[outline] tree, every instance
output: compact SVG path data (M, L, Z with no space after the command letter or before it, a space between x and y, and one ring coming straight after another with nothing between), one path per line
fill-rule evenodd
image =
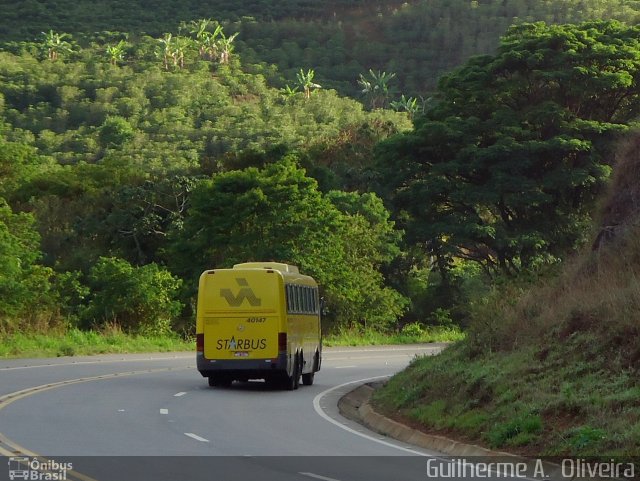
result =
M298 87L296 86L292 87L287 84L284 88L280 89L280 93L287 99L291 99L291 98L295 97L295 95L299 93L298 91Z
M190 33L194 36L196 45L197 45L200 57L204 59L206 58L210 60L217 58L218 50L218 37L222 34L223 30L222 26L212 19L199 19L189 23L188 27ZM213 32L208 31L210 24L215 24L215 28Z
M317 278L321 284L335 320L344 324L362 322L379 326L392 324L403 310L404 300L397 292L385 287L378 267L394 255L397 236L379 199L371 194L361 198L357 195L326 197L317 190L317 184L289 157L261 169L251 168L217 175L212 180L202 181L193 191L183 229L174 231L166 257L173 270L186 278L196 279L203 270L214 267L229 267L236 263L251 260L277 260L296 264L305 272ZM331 201L334 197L340 208Z
M394 73L390 73L378 71L376 72L370 69L367 77L361 74L358 83L362 89L361 92L369 101L370 109L384 108L387 104L391 91L388 83L397 75Z
M150 264L140 267L134 267L123 259L102 257L91 269L88 284L90 288L89 303L83 315L85 326L98 326L110 323L116 324L128 332L148 334L165 334L170 331L171 323L181 311L182 305L176 299L177 293L181 285L181 281L156 264Z
M70 35L65 33L58 33L51 30L48 33L42 32L41 33L44 38L43 43L44 48L47 50L47 55L49 60L54 61L58 59L61 52L72 52L71 44L64 39L66 38L70 38Z
M218 59L219 55L219 47L220 47L218 38L222 33L223 29L221 25L217 25L213 32L205 32L200 41L200 48L201 56L211 61Z
M416 113L420 112L420 105L418 105L418 99L414 97L405 98L403 94L400 99L396 101L391 101L390 106L395 110L408 112L409 118L413 119Z
M184 62L186 53L189 48L192 44L192 40L186 37L179 36L174 38L173 44L173 48L171 52L171 56L175 67L184 68L185 64Z
M215 44L219 52L220 57L220 63L225 64L229 62L230 56L234 49L233 43L235 39L239 33L235 33L228 37L220 29L219 34L219 39Z
M111 207L100 223L95 234L104 240L118 256L138 265L159 261L158 251L164 245L168 232L173 225L180 225L186 212L189 193L195 182L193 178L175 175L152 178L139 185L125 184L117 187L110 192L112 203Z
M101 144L105 147L119 147L134 137L134 131L130 123L125 118L117 116L109 116L99 129L99 139Z
M53 316L52 296L49 278L52 274L51 270L38 264L41 254L38 235L33 217L26 213L15 214L3 198L0 198L0 332L19 330L31 330L40 322L47 323Z
M417 121L413 132L386 142L379 150L380 171L396 209L407 214L407 231L410 239L423 246L437 259L444 276L454 257L476 261L489 271L517 272L550 258L557 258L578 242L590 218L591 209L611 170L608 164L611 142L640 111L640 95L637 81L640 77L640 29L615 22L591 22L579 25L549 26L541 23L520 25L509 30L495 56L477 57L441 80L438 101Z
M162 50L160 54L162 56L164 69L169 70L169 59L172 58L175 50L174 47L174 41L173 37L171 33L165 33L161 39L158 39L162 46Z
M316 72L312 69L308 69L306 73L302 68L296 75L299 86L303 88L305 98L308 99L310 98L312 89L322 88L319 84L314 83L313 80Z
M122 61L124 58L124 54L127 43L121 39L117 44L113 45L106 45L106 52L112 65L117 65L118 61Z

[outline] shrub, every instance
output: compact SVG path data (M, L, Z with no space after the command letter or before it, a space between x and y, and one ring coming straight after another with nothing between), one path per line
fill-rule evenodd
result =
M83 315L85 324L100 326L110 323L116 323L129 333L161 334L170 332L171 322L182 310L182 304L174 299L181 285L181 281L156 264L150 264L140 267L134 267L123 259L102 257L91 270L89 277L89 284L91 291L89 304Z

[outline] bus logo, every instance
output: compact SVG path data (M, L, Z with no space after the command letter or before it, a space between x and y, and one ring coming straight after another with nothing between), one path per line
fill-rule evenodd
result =
M8 462L9 466L9 477L12 481L16 479L22 479L29 480L29 466L30 458L26 457L10 457Z
M261 299L256 297L252 289L248 285L246 278L236 278L236 281L240 289L238 293L234 295L231 289L226 288L224 289L220 289L220 296L224 298L231 307L239 307L244 301L246 299L252 307L257 307L261 305Z

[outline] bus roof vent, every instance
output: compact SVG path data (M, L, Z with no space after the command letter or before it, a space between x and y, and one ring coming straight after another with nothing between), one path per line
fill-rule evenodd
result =
M245 263L241 263L233 265L233 269L271 269L276 270L281 272L292 273L299 273L298 267L284 263L272 262L249 262Z

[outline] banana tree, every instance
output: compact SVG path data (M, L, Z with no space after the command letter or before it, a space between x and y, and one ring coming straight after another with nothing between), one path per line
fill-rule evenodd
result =
M220 29L219 36L221 37L216 43L220 53L220 64L228 63L230 56L234 49L233 42L236 37L237 37L238 33L236 33L228 37Z
M106 52L112 65L117 65L117 62L124 59L124 51L127 45L125 41L121 40L115 45L106 45Z
M390 102L390 105L394 110L399 111L404 111L408 113L410 119L412 119L416 113L420 111L421 107L418 103L418 99L413 97L406 98L403 94L400 100Z
M311 95L311 90L321 88L321 85L313 82L313 80L316 72L312 69L308 69L305 73L302 68L296 75L298 83L303 89L305 98L309 99Z
M192 44L191 38L183 37L179 36L174 39L171 55L175 67L184 68L184 64L185 54L189 48Z
M189 31L193 36L194 41L198 49L200 58L211 60L216 57L217 49L217 39L222 31L222 26L212 19L201 19L190 22L188 25ZM209 26L215 23L215 28L213 32L209 31Z
M218 38L222 33L222 25L217 25L213 32L205 32L202 37L198 40L198 44L201 57L208 60L213 60L218 58L219 45L218 44Z
M58 33L51 30L47 33L41 32L44 37L43 45L47 52L48 59L52 61L57 60L61 52L72 52L71 44L64 39L71 37L65 33Z
M389 85L389 83L397 74L378 71L376 72L370 69L366 78L362 73L357 83L362 87L361 93L369 99L369 105L371 109L382 108L386 106L391 92Z
M169 69L169 59L173 57L174 47L174 42L173 37L171 33L165 33L163 37L157 40L162 44L162 50L161 54L163 59L163 65L166 71Z

